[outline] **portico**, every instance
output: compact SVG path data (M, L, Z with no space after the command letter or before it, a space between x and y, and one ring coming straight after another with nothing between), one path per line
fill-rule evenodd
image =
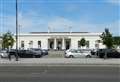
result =
M48 49L60 50L69 49L71 44L70 41L72 39L64 38L49 38L48 41Z

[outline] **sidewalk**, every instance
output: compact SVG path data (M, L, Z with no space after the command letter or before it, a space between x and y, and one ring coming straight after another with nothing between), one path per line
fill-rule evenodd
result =
M24 66L28 65L29 67L29 65L32 66L37 65L35 66L40 65L116 65L120 66L120 59L107 59L93 58L20 58L19 61L15 61L15 59L13 59L10 61L7 59L0 59L0 66L15 65L19 65L17 66L21 65L25 65Z

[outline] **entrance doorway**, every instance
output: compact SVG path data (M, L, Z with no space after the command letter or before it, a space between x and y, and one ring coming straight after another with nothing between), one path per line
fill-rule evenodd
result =
M54 49L54 44L52 40L50 43L50 49Z
M71 40L69 39L67 39L66 42L66 50L69 49L70 49L71 44Z
M57 49L60 50L62 49L62 41L58 41L57 44Z
M54 49L54 40L52 39L48 39L48 49Z

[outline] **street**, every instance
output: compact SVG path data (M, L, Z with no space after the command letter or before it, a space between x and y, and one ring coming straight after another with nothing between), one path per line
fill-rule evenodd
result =
M71 66L49 66L45 65L47 66L0 66L0 82L119 82L120 80L120 70L119 66L115 65L117 66L106 66L108 65L104 66L100 66L96 65L98 66L87 65Z

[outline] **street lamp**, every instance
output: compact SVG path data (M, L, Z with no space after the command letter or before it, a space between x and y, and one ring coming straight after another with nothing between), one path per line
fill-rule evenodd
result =
M18 0L16 0L16 61L18 61Z

